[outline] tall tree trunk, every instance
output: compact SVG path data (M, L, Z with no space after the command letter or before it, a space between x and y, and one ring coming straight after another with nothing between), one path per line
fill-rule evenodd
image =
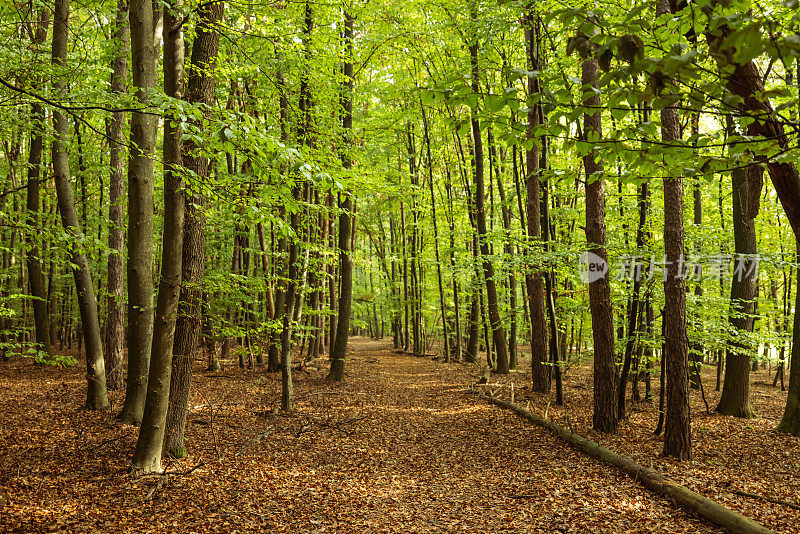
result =
M339 203L341 211L338 224L340 291L336 335L330 355L330 369L327 378L337 381L343 380L348 341L352 299L352 257L353 223L351 215L354 209L351 193L345 193ZM342 125L344 140L344 145L341 156L343 168L348 169L352 168L352 159L350 153L352 142L352 99L354 75L353 68L353 28L354 18L348 10L344 12L344 33L345 57L343 72L345 79L342 90Z
M140 424L146 398L153 330L153 264L154 160L157 137L157 119L153 114L133 112L131 122L131 148L128 167L128 259L127 269L128 303L128 370L125 401L120 417L123 422L131 424ZM157 83L154 31L153 4L151 0L131 0L129 10L132 59L131 67L137 100L143 106L147 106Z
M281 390L281 407L284 412L292 412L294 408L292 370L291 366L293 354L291 346L293 321L297 305L298 279L298 269L299 213L293 213L291 217L292 227L295 231L295 236L290 248L288 271L288 278L285 301L285 307L281 335Z
M433 180L433 173L430 135L428 121L424 106L420 100L420 107L422 112L424 133L424 137L426 146L428 177L428 181L431 198L431 205L434 234L434 244L437 273L437 277L439 290L443 337L444 358L445 362L449 362L451 357L451 352L446 307L445 292L442 271L439 243L439 233L436 212L436 204Z
M182 229L181 252L180 299L174 336L174 358L171 362L168 411L166 415L166 451L177 458L186 455L184 435L190 389L193 357L198 345L202 326L203 286L205 267L205 217L202 206L203 202L200 186L208 179L210 162L193 141L185 142L182 154L180 145L171 146L180 140L180 131L175 131L175 141L170 141L170 151L174 151L176 166L182 161L186 171L193 176L193 183L187 194L185 225ZM214 72L219 44L219 32L216 26L223 18L224 2L201 5L198 11L197 34L193 44L190 69L187 77L186 100L191 104L200 104L204 110L209 110L214 102L215 79ZM183 9L182 0L176 0L171 14L164 13L165 33L170 32L169 40L165 38L164 56L165 90L174 92L178 98L182 87L183 44L179 16ZM165 155L167 151L167 143L165 139Z
M494 267L489 250L485 206L484 161L482 138L479 119L473 109L471 116L471 123L475 153L474 162L475 201L476 223L479 246L479 258L482 264L487 296L488 317L492 333L493 343L496 351L497 373L502 374L509 374L508 350L505 332L500 317ZM475 29L469 46L472 78L472 90L475 95L480 94L479 78L480 74L478 56L479 47L477 29L478 18L477 0L471 2L471 22Z
M617 412L619 419L626 419L626 391L633 354L640 337L639 326L641 322L641 305L640 298L642 278L644 274L638 262L634 261L632 267L633 287L628 314L628 333L625 343L625 350L622 369L620 374L617 393ZM642 251L645 245L647 214L649 203L649 183L645 182L639 186L639 218L636 236L636 243L637 251ZM638 368L633 371L638 375ZM635 384L638 377L634 377Z
M551 269L544 274L546 301L546 306L549 328L549 341L548 346L550 362L552 366L556 385L556 404L560 406L564 404L561 361L562 357L559 351L559 332L556 314L555 297L555 270ZM551 225L549 203L550 205L549 195L550 181L542 181L541 222L544 251L549 254L551 250L550 242L555 236ZM548 169L548 136L541 136L542 147L540 167L543 171ZM542 121L545 121L540 105L539 110Z
M132 463L133 472L160 472L168 408L180 407L173 397L170 384L175 381L182 385L184 380L172 376L172 366L176 319L181 291L182 262L184 234L185 194L180 172L181 154L180 138L182 127L168 121L165 129L163 150L165 171L163 245L157 303L155 313L154 329L145 408ZM164 12L164 86L167 96L180 97L183 74L183 43L182 32L178 22L183 9L181 0L174 0ZM221 4L215 4L214 8L221 9Z
M410 350L410 323L409 319L410 315L409 304L409 285L408 281L409 277L408 272L408 246L405 211L405 204L401 199L400 208L400 226L403 261L402 269L403 281L403 307L404 311L403 332L403 347L406 352Z
M63 226L66 232L74 242L71 254L71 259L86 348L87 374L88 383L86 409L103 410L109 407L97 304L91 274L86 256L80 245L83 241L83 235L79 225L70 176L69 160L66 146L68 139L68 120L59 109L54 109L53 114L55 129L55 136L52 145L52 159L58 203ZM53 64L58 68L66 68L69 9L69 0L56 0L54 8L52 55ZM64 84L59 81L53 81L54 93L59 94L64 91Z
M172 200L173 218L172 225L180 225L179 243L175 241L175 236L169 236L172 241L168 243L166 227L164 233L164 258L162 258L162 277L168 268L174 281L176 267L169 263L176 262L181 265L178 276L180 281L180 291L183 292L183 261L184 255L183 248L190 239L185 233L186 211L185 192L175 189L176 185L183 185L180 179L183 164L181 146L182 127L177 117L166 118L163 145L163 155L165 170L165 221L170 204L166 204L167 200ZM177 340L177 326L171 339L172 361L170 374L169 405L167 410L164 447L170 456L178 458L186 455L183 437L185 422L185 414L178 394L184 391L188 392L191 373L191 355L187 355L184 347ZM172 0L163 12L163 69L165 94L172 98L181 99L183 95L184 71L184 41L180 18L183 14L183 0ZM194 317L180 317L181 305L180 301L177 305L178 317L177 322L194 320ZM159 305L163 291L159 288ZM180 210L180 221L176 218Z
M461 318L459 296L459 286L456 274L455 249L455 217L453 211L453 201L451 179L449 168L446 171L447 180L445 185L448 202L448 210L450 245L450 254L449 256L452 280L453 302L455 321L454 327L456 339L455 356L456 360L461 360L463 352L463 335L461 325Z
M682 460L691 458L691 440L688 373L688 345L686 329L686 308L685 277L681 270L684 257L683 180L680 175L672 176L664 175L664 211L665 277L664 281L665 301L664 313L665 323L665 348L663 356L666 361L666 399L664 455ZM668 145L680 141L680 127L677 107L669 106L661 111L661 124L662 142ZM671 13L670 0L657 0L656 17Z
M532 387L535 392L549 393L551 385L548 361L548 347L547 328L544 307L544 287L542 271L535 265L526 269L525 279L528 296L529 317L531 330ZM527 196L526 206L527 235L530 249L527 254L534 254L542 235L540 205L541 207L540 188L539 149L535 137L535 130L539 124L539 116L537 107L532 100L539 89L536 80L529 78L528 87L527 138L531 144L525 155L525 180ZM535 71L539 68L537 29L537 18L531 7L524 19L524 33L528 68Z
M698 391L702 386L702 381L701 372L703 356L703 347L702 343L696 342L690 346L689 355L691 361L690 380L690 387ZM694 180L693 197L693 223L698 234L700 234L702 226L702 201L701 176L696 176ZM697 277L697 282L695 286L695 294L698 301L702 302L703 289L702 276L702 267L698 265L694 273ZM699 133L700 111L691 114L691 132L693 139ZM702 253L701 240L699 235L695 247L697 255ZM695 319L697 329L702 328L701 322ZM692 145L696 153L697 145L697 141L695 140Z
M514 269L510 268L508 272L509 311L511 318L508 343L509 361L509 369L516 369L517 365L517 294L517 287ZM501 215L504 232L503 250L507 258L513 258L514 248L511 233L511 209L508 204L502 179L502 173L498 162L495 167L496 183L501 206ZM497 160L496 149L491 129L487 129L487 141L490 147L490 151L493 155L492 159Z
M738 108L740 113L760 117L747 125L747 135L774 139L782 150L789 148L789 140L784 131L782 122L777 118L769 100L763 97L764 87L763 79L755 62L751 61L745 64L733 64L733 73L725 75L727 90L741 98ZM778 161L770 160L766 164L772 182L785 213L794 233L797 250L800 250L800 175L794 163L783 160ZM795 313L793 335L789 389L785 411L777 430L795 435L800 435L800 314ZM730 50L721 49L719 44L732 31L724 25L705 32L711 49L716 53L722 67L730 62ZM798 291L795 310L800 309L800 291ZM798 282L800 282L800 270L798 270Z
M746 341L749 334L753 333L757 279L757 240L754 216L763 182L763 170L759 165L754 164L743 168L737 168L732 171L732 187L733 225L735 252L734 259L734 270L731 285L729 322L734 332L734 338L728 341L726 353L723 385L720 401L716 409L719 414L748 418L757 416L750 404L749 388L750 360L754 348ZM729 127L732 127L732 119L729 119Z
M115 390L124 387L123 359L124 329L124 268L123 255L124 233L124 205L122 200L125 168L122 130L126 113L117 111L111 114L107 133L110 150L110 157L108 245L111 252L108 257L108 312L106 324L106 366L108 387ZM130 52L130 40L128 22L128 0L118 0L114 34L114 40L117 44L117 54L112 63L111 92L118 96L126 91L128 63L127 56Z
M48 310L48 303L42 270L39 246L41 231L39 222L40 192L43 141L42 134L45 128L45 114L41 104L34 100L31 106L30 119L33 126L29 147L26 210L27 240L26 264L28 272L28 282L32 303L37 349L52 357ZM50 22L50 11L45 9L38 16L35 24L36 28L32 45L37 48L45 43Z
M585 230L588 250L606 268L595 281L590 279L589 292L594 354L594 372L593 376L594 394L593 428L602 432L616 433L618 421L616 394L616 380L612 302L610 296L609 272L607 265L605 209L605 182L603 176L604 169L603 160L592 149L583 159L586 178L586 219ZM583 103L595 112L584 114L583 133L588 144L600 140L602 136L601 111L601 99L597 91L599 68L597 59L589 58L582 63L582 76L583 92L591 94ZM590 264L595 258L589 257Z

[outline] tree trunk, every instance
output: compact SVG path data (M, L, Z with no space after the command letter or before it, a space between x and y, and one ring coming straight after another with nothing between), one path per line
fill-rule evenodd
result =
M162 277L168 268L175 279L175 266L167 263L176 262L180 264L180 296L184 297L185 279L191 277L194 271L187 277L184 272L184 258L198 254L196 250L185 254L183 249L196 233L190 236L186 230L186 200L184 192L175 189L176 184L184 185L180 182L182 160L181 141L182 129L178 117L170 117L165 120L163 152L165 171L165 203L169 198L166 194L170 193L175 212L180 211L180 220L173 218L172 225L180 225L180 243L171 242L168 250L166 227L164 234L164 257L162 261ZM186 352L186 323L197 319L180 308L186 307L185 298L181 298L177 305L178 315L176 323L184 323L183 329L176 326L171 342L172 360L170 375L169 405L167 410L164 447L170 456L180 458L186 455L183 436L185 425L186 412L181 393L188 393L191 376L192 354ZM179 24L183 11L183 0L172 0L163 12L163 57L164 91L167 96L178 99L183 98L184 68L184 42L182 29ZM167 213L165 208L165 223L167 218ZM159 301L162 294L159 289ZM171 257L167 258L167 251Z
M459 286L456 274L455 249L455 219L453 211L453 205L451 176L448 167L446 173L447 180L445 185L448 202L448 209L450 248L450 256L449 254L452 282L453 304L455 319L454 329L456 338L455 355L456 360L461 360L463 353L463 335L461 325L461 319L459 295Z
M682 460L691 458L691 440L688 373L688 352L685 315L686 311L685 273L681 272L684 255L683 180L679 174L675 176L664 175L664 213L665 275L664 283L665 299L664 315L665 321L665 350L663 356L666 361L666 399L664 455ZM670 144L680 140L680 127L677 107L669 106L661 111L661 130L663 143ZM669 0L658 0L656 17L671 12Z
M735 168L732 173L732 183L733 225L735 249L734 264L734 271L731 283L730 311L729 322L733 330L733 338L728 341L725 362L724 378L720 401L716 409L719 414L752 419L756 415L750 404L749 384L750 362L753 349L746 340L748 335L753 333L757 277L757 241L754 214L749 208L754 199L758 199L763 181L763 171L759 165L755 164L744 168ZM732 127L731 119L728 127Z
M448 323L446 309L445 291L443 279L439 243L439 233L436 212L436 204L433 180L431 145L427 116L424 106L420 100L420 107L422 112L424 133L427 157L428 181L431 198L431 205L434 236L434 243L438 285L439 291L443 336L444 361L449 363L451 356L451 352Z
M169 408L166 418L166 451L177 458L185 455L184 433L187 414L194 354L197 348L202 326L203 288L205 269L205 217L200 186L207 180L209 173L209 161L205 155L197 152L201 149L192 141L186 141L181 155L179 146L171 147L177 154L176 162L182 161L186 171L193 176L193 184L189 188L186 203L186 215L181 244L181 284L176 326L174 336L174 359L171 363L172 378L169 389ZM216 26L223 18L224 2L201 5L198 11L197 34L193 43L190 68L187 78L186 99L190 104L201 104L204 110L209 110L214 102L215 79L214 72L219 44L219 33ZM177 14L167 15L165 10L165 31L175 32L169 37L175 41L164 48L165 89L175 91L178 97L182 84L183 42ZM182 13L182 2L178 0L173 8L178 13ZM167 86L167 68L175 78L170 80L171 87ZM168 52L173 55L169 62L174 64L168 68L167 61Z
M106 380L96 298L86 255L79 244L83 242L83 234L79 225L70 176L69 159L66 147L68 139L68 121L59 109L53 109L55 135L52 145L52 161L59 208L64 229L73 241L71 259L84 337L86 345L87 379L88 383L86 409L103 410L109 407L106 385ZM54 8L52 55L53 64L58 68L66 67L69 9L69 0L56 0ZM54 93L59 94L65 90L61 81L53 81Z
M107 289L109 294L106 327L106 366L108 388L116 390L124 387L123 348L125 331L124 326L124 268L123 255L124 233L124 215L123 192L125 168L123 127L125 120L125 112L112 112L107 133L110 151L110 158L108 244L109 248ZM117 54L112 63L111 92L118 96L126 91L128 63L127 56L130 51L130 40L128 22L128 0L118 0L114 36L114 41L118 43Z
M547 328L544 307L544 287L542 273L536 265L527 268L525 277L528 296L529 316L531 329L532 387L535 392L546 393L550 391L550 371L548 365L548 347ZM528 89L527 138L531 145L526 151L525 162L525 181L527 193L526 214L529 247L528 254L535 254L535 248L541 238L539 151L535 137L535 130L539 123L537 106L531 101L539 89L535 80L528 79ZM535 71L539 68L537 28L536 16L531 9L524 19L524 30L528 68Z
M471 116L471 123L475 153L474 162L475 200L476 222L480 255L487 295L488 318L492 332L493 343L496 351L496 372L500 374L509 374L508 350L505 332L500 318L494 268L489 251L484 195L485 195L483 154L482 139L479 120L474 110ZM469 47L472 76L472 90L475 95L480 94L478 52L478 45L477 27ZM473 25L477 25L478 7L474 1L471 5L471 21Z
M42 134L45 128L45 116L43 106L35 100L31 105L30 120L33 125L29 148L26 208L27 241L26 262L28 273L28 282L32 303L37 349L48 356L52 356L48 311L48 304L42 269L39 246L41 231L39 222L40 192L43 141ZM51 15L46 9L38 16L32 45L39 48L46 40Z
M130 133L131 147L128 169L128 253L127 275L128 297L128 370L125 402L119 419L129 424L140 424L146 398L153 330L153 266L154 160L157 137L157 118L151 114L133 112ZM131 67L137 100L143 106L147 106L157 83L154 37L153 2L149 0L131 0L129 12L132 58Z
M340 289L336 335L330 355L330 367L327 379L342 381L344 376L352 301L352 254L353 228L352 213L354 208L351 194L346 192L339 204L341 211L338 223ZM343 167L349 170L352 166L352 160L349 152L352 144L352 99L354 75L353 68L353 30L354 18L348 10L344 12L344 33L345 57L343 72L345 79L342 90L342 106L343 110L342 125L344 140L341 157Z
M516 369L518 360L517 349L517 330L518 326L517 319L517 284L513 267L508 272L508 283L510 326L508 343L509 361L509 369ZM501 206L501 215L504 232L503 249L507 258L513 258L514 248L511 233L511 209L507 202L500 165L496 163L495 170L497 188ZM487 132L487 141L490 146L490 152L496 162L497 159L495 144L490 128Z
M616 380L612 302L610 296L609 274L606 249L605 196L604 168L602 159L592 149L583 159L586 178L586 221L585 230L589 253L595 256L597 262L605 268L596 279L589 279L589 293L594 355L594 372L593 376L594 394L593 428L603 432L616 433L618 421L616 394ZM597 60L591 57L582 63L582 87L595 89L585 101L586 106L596 111L584 114L584 136L588 143L599 141L602 136L601 111L601 99L597 91L599 68ZM590 255L589 263L595 263Z
M163 244L157 303L155 313L154 329L145 408L132 463L133 472L160 472L168 409L175 409L185 417L185 409L179 404L180 400L173 398L171 384L184 385L183 377L171 377L176 320L181 290L185 194L179 168L181 161L180 141L182 127L168 122L165 128L163 151L165 170ZM183 9L181 0L175 0L164 13L164 78L165 94L179 98L183 74L183 43L182 34L178 21ZM182 431L180 444L169 451L179 453L182 449ZM221 4L214 4L214 9L221 9ZM188 382L184 384L188 394Z

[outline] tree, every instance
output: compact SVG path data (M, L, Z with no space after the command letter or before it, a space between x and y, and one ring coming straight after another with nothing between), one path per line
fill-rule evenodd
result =
M109 183L108 246L110 250L107 267L108 274L107 289L109 294L106 327L106 365L108 388L113 389L121 389L124 383L123 354L124 330L124 266L123 257L124 231L123 177L125 173L124 146L122 131L125 120L125 113L121 111L114 111L108 123L109 160L110 174ZM130 53L130 40L128 22L128 0L118 0L114 31L114 39L117 51L112 62L111 93L118 95L124 93L127 83L128 60L126 56Z
M547 364L548 356L547 328L544 309L544 284L541 271L534 265L526 271L525 277L527 290L531 332L532 384L535 391L546 393L550 391L550 371ZM528 77L528 95L530 102L528 106L526 135L530 145L526 152L526 171L525 182L527 195L526 208L527 234L531 248L528 253L532 254L542 234L541 223L541 211L539 159L539 150L536 137L536 129L539 125L538 107L533 104L533 96L538 93L537 80L533 77ZM537 34L535 14L530 10L525 19L526 26L524 30L528 68L535 72L539 67Z
M756 163L743 168L739 167L732 171L732 182L733 226L735 245L734 273L731 282L729 322L738 336L729 341L726 353L725 374L720 401L716 409L719 414L748 418L755 417L755 413L750 404L749 391L751 348L747 338L753 331L755 316L755 303L757 283L757 247L755 223L755 217L763 179L763 169Z
M686 306L685 273L681 272L684 257L683 178L677 174L663 176L665 265L664 287L665 299L664 312L665 326L664 357L666 361L666 401L664 454L682 460L691 458L691 440L688 373L688 343L686 331ZM661 133L663 143L674 143L680 140L680 127L677 106L668 104L661 112ZM658 0L655 16L662 17L672 13L669 0Z
M474 110L471 116L471 124L475 155L474 160L475 214L479 256L482 264L484 281L487 295L487 305L493 344L497 354L497 361L496 372L500 374L509 374L508 348L505 333L501 320L498 307L498 300L494 266L490 257L487 230L485 200L484 165L483 145L480 122ZM480 93L479 44L477 31L478 13L477 0L473 0L471 4L471 22L475 29L469 44L471 72L472 91L476 94Z
M86 349L87 375L87 393L86 408L93 410L104 410L109 408L101 338L96 298L88 261L82 248L83 236L78 219L70 176L69 160L66 148L68 140L68 124L67 119L60 109L54 109L53 116L55 135L52 145L52 161L59 209L63 226L71 241L71 260ZM54 66L62 69L66 67L70 5L68 0L56 0L53 11L54 15L52 51L52 59ZM66 85L56 77L52 87L57 95L63 93Z
M28 227L26 263L28 270L28 282L32 301L37 349L52 357L47 296L42 271L39 246L40 234L39 216L43 139L43 131L45 127L45 116L43 106L36 100L31 105L30 120L34 126L29 145L26 206L26 223ZM46 9L39 14L35 23L35 32L32 38L32 46L39 47L46 41L50 20L50 12Z
M209 161L191 137L183 147L170 146L170 152L176 153L174 161L177 166L181 161L191 179L187 201L185 225L180 230L183 234L181 254L178 258L181 265L181 288L174 344L174 359L171 363L166 448L171 455L181 457L185 455L184 434L190 389L193 357L198 344L202 321L203 284L206 258L205 219L201 189L209 173ZM219 33L217 27L223 16L224 2L202 5L198 10L197 34L193 44L185 98L189 104L199 105L203 115L207 116L214 102L215 80L214 70L219 47ZM169 49L171 74L167 77L168 64L166 57L168 50L165 44L165 88L168 93L179 93L182 84L183 38L179 35L180 21L170 16L165 21L165 28L174 28ZM179 12L183 9L179 2L174 9ZM181 133L175 130L176 144ZM195 128L202 127L196 122Z
M168 272L171 281L180 280L181 296L184 288L184 255L183 248L188 239L185 233L185 193L181 167L183 163L181 145L182 125L178 116L166 117L164 129L163 153L165 180L165 221L170 223L168 242L166 225L164 235L164 251L169 253L162 261L162 272ZM171 457L180 458L186 455L183 435L186 413L182 409L186 404L179 394L185 392L187 399L190 380L192 357L177 340L179 332L177 326L181 319L175 318L175 330L171 333L168 328L163 332L164 336L173 335L172 339L163 339L160 351L170 347L172 358L169 386L169 400L166 418L164 448ZM163 62L164 92L168 96L179 100L183 98L184 78L184 45L183 32L180 18L184 13L182 0L177 0L167 5L163 13ZM179 300L174 311L171 302L166 303L169 312L176 311L180 318L181 304ZM180 273L177 277L175 263L180 264ZM165 285L168 294L174 288ZM167 220L167 208L171 216ZM197 320L192 316L187 320Z
M336 335L330 354L330 367L328 378L335 381L343 381L352 303L352 248L353 232L352 213L354 208L351 194L345 191L339 205L341 211L338 223L338 234L340 290ZM352 168L352 157L349 152L352 142L353 113L352 108L352 95L354 84L353 61L353 30L354 18L348 10L344 12L344 26L345 60L343 66L344 81L342 89L342 127L344 138L344 146L341 157L343 167L348 170Z
M601 267L608 267L608 258L606 250L605 195L604 169L603 162L596 150L591 145L602 139L601 101L598 89L599 64L596 58L590 56L583 61L581 79L584 97L584 106L593 112L585 112L583 118L583 136L588 145L588 153L582 158L586 177L586 221L585 230L588 249ZM603 269L598 278L589 282L589 295L592 324L594 359L593 383L594 393L593 429L615 434L618 422L616 395L616 381L613 318L608 269ZM589 262L595 261L593 257L589 255Z
M128 369L125 400L120 418L125 423L138 425L142 420L146 396L153 335L153 260L154 160L157 132L157 117L146 111L136 111L132 114L130 133L130 152L128 164L128 243L127 281L128 291ZM148 0L131 0L129 8L129 23L131 42L131 68L138 104L144 108L150 103L157 82L153 11L152 3Z

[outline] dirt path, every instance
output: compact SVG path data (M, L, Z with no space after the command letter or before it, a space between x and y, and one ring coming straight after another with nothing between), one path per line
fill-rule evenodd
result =
M80 373L73 370L67 379L55 378L55 371L6 364L0 371L0 393L8 412L0 433L0 531L315 532L711 532L715 530L646 491L626 477L571 450L550 435L463 392L473 380L470 368L390 353L388 344L354 339L346 383L332 384L324 380L324 368L297 375L298 412L290 417L270 411L279 392L278 377L229 369L221 375L197 374L188 432L192 456L168 467L177 471L210 461L187 476L169 476L148 501L144 500L158 482L156 478L136 479L125 473L137 430L117 425L110 416L77 411L83 392ZM265 435L257 444L247 438Z

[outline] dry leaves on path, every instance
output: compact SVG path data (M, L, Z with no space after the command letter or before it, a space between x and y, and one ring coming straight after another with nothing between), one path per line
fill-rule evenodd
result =
M116 423L110 415L80 411L84 388L79 368L66 371L25 366L21 361L0 364L0 400L4 407L0 432L0 531L29 532L556 532L716 532L711 527L637 485L626 476L579 454L547 433L464 392L474 379L469 367L394 354L387 343L353 339L345 383L326 382L323 369L297 374L297 412L287 416L271 409L280 391L279 377L258 370L243 372L231 367L220 377L196 373L188 431L190 458L166 464L177 475L134 479L127 471L138 430ZM121 393L112 394L118 406Z

